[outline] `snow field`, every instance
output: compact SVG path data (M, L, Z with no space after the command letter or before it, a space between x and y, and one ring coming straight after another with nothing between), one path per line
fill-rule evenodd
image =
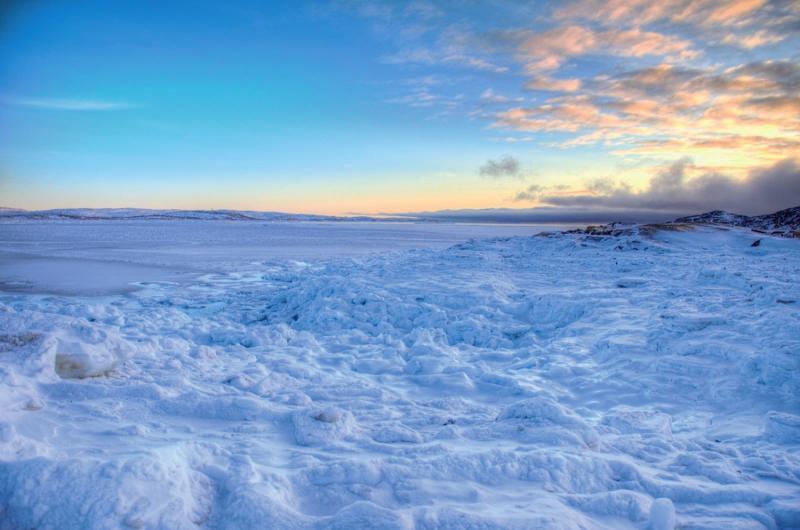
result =
M605 238L575 234L470 241L444 250L419 250L346 259L270 260L202 276L189 283L153 283L138 291L99 298L9 293L0 298L0 528L653 528L800 528L800 248L797 241L765 237L755 249L749 231L700 228L691 232Z

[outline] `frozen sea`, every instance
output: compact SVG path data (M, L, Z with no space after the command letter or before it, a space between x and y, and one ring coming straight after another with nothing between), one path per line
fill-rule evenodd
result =
M768 237L745 230L702 227L689 231L638 231L612 238L572 234L534 235L555 226L368 223L83 220L0 222L0 529L239 529L385 528L746 529L800 528L800 241Z
M80 220L76 221L0 221L0 291L47 292L63 294L106 294L134 289L136 283L185 279L188 273L238 271L271 260L297 260L357 256L419 248L442 248L474 238L518 236L563 229L575 225L417 223L409 222L309 222L175 221Z

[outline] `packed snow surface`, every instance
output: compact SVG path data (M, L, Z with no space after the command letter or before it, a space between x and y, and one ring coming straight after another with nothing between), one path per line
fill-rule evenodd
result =
M47 221L43 233L28 225L0 225L4 260L23 255L75 260L101 259L136 266L184 268L177 278L143 278L135 288L98 295L57 293L46 284L0 294L0 529L234 528L564 528L800 528L800 241L703 226L686 231L658 230L612 237L572 234L474 239L450 246L448 238L468 239L469 232L486 237L486 228L441 227L413 241L413 228L388 245L363 243L376 233L343 225L318 236L342 253L288 247L276 253L242 244L219 247L208 222L172 221L161 240L128 224L63 224ZM192 256L187 241L201 240Z

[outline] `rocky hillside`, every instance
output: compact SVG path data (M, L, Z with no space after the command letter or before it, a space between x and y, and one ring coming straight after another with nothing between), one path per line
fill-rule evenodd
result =
M731 226L745 226L750 217L732 213L722 210L715 210L701 214L678 218L672 223L692 223L715 224L719 224Z
M755 231L788 237L800 237L800 205L770 214L755 216L746 216L719 210L708 212L703 214L676 219L673 223L684 224L706 224L747 227Z

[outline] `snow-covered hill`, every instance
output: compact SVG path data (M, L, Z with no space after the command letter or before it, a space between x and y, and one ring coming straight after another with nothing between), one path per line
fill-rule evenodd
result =
M380 219L365 216L343 217L307 214L293 214L278 212L268 212L241 210L179 210L175 209L163 210L128 208L71 209L27 210L4 208L0 208L0 221L5 220L215 220L238 221L371 221Z
M794 528L800 520L800 241L697 225L690 230L636 229L609 237L579 233L469 241L444 250L416 250L355 259L242 261L226 270L178 281L148 283L140 291L99 298L0 293L0 528L110 529L533 528L583 529Z
M674 221L675 223L708 224L745 227L762 232L789 237L800 237L800 206L797 206L766 215L750 216L741 215L719 210L708 212L703 214L679 218Z

